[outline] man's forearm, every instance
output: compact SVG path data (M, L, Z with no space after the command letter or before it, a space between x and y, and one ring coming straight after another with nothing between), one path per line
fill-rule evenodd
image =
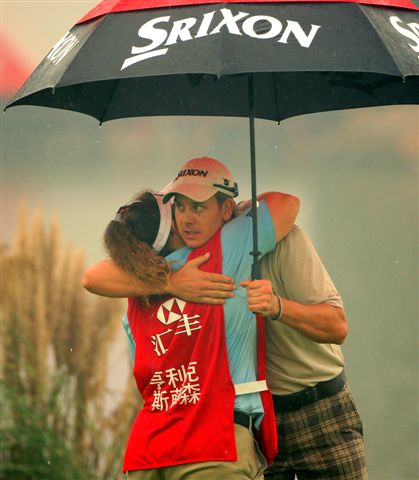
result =
M167 285L151 281L145 282L135 277L123 270L111 260L104 260L97 263L85 271L82 282L83 287L90 292L98 295L119 298L170 294L186 301L211 304L223 304L227 298L234 296L234 280L230 277L223 275L201 271L197 268L207 261L211 254L206 254L186 263L178 272L173 272L169 275Z
M330 343L341 344L345 340L347 333L347 325L344 309L323 303L319 304L303 304L283 298L279 302L279 298L274 292L272 288L272 284L270 280L263 279L252 281L248 280L240 283L241 286L247 289L249 310L257 314L267 317L267 321L274 322L280 322L296 330L311 340L318 343Z
M294 329L309 339L318 343L326 343L343 344L348 332L345 312L343 308L333 306L326 304L314 304L306 305L282 298L282 307L283 309L281 319L277 320ZM278 306L270 317L276 317L279 313L279 301Z
M90 292L99 295L103 296L120 298L127 297L148 296L167 293L169 285L155 284L151 282L145 282L136 278L123 270L111 260L104 260L97 263L85 271L82 282L83 287Z

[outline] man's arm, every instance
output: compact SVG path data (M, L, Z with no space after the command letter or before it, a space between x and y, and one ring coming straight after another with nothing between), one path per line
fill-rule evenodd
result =
M274 320L281 315L281 306L278 298L273 292L272 285L269 280L257 280L251 281L241 282L241 286L247 288L248 294L248 308L253 312L268 317L267 321L278 321L296 330L309 339L318 343L327 343L342 344L347 336L348 330L345 312L343 308L330 305L325 303L305 305L288 299L282 298L282 314L280 320Z
M99 262L88 268L84 273L82 281L82 286L87 290L92 293L103 296L119 298L128 297L137 297L143 295L150 295L164 293L160 291L162 287L155 287L140 280L121 269L116 263L109 259Z
M82 282L83 287L92 293L103 296L119 298L170 294L187 301L198 303L217 304L224 304L226 298L232 297L235 288L234 280L230 277L213 273L209 273L199 270L198 267L209 259L210 254L208 253L187 263L176 272L172 272L169 277L169 283L165 285L155 285L141 281L123 270L111 260L104 260L97 263L85 271Z
M300 206L300 201L298 197L280 192L267 192L258 196L258 200L264 200L266 203L269 209L274 227L275 233L275 241L278 242L284 238L291 229L298 214Z
M330 305L325 303L319 304L304 305L294 301L282 299L283 305L283 314L281 321L286 325L298 331L311 340L318 343L325 343L342 344L345 340L348 333L348 329L346 317L344 309L340 307Z

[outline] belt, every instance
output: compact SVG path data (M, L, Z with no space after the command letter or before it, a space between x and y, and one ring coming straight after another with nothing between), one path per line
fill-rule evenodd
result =
M240 411L235 410L234 413L234 423L238 424L245 427L245 428L249 429L252 424L252 420L251 416Z
M344 371L343 371L336 377L328 381L320 382L312 387L308 387L298 392L285 395L273 395L273 399L275 410L278 412L283 412L292 411L312 404L320 400L334 395L341 391L346 382L346 377Z

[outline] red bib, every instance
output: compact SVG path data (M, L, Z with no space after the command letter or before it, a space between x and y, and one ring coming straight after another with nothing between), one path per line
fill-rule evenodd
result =
M126 449L123 470L128 471L206 461L237 461L233 419L235 393L230 374L226 349L223 305L212 306L190 303L171 297L155 301L147 308L137 299L129 299L128 316L130 327L136 343L134 370L135 379L144 401L144 405L133 424ZM202 266L203 270L220 273L222 264L220 231L210 241L190 254L191 259L210 251L212 257Z
M272 396L270 389L264 391L260 392L264 413L260 427L256 434L256 438L259 444L260 448L266 459L268 465L272 463L278 452L278 441L276 420ZM265 323L267 320L263 317L257 314L256 321L257 319L258 351L258 380L266 380L266 344Z

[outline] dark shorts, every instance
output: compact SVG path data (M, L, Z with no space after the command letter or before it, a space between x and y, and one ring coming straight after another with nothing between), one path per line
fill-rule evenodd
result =
M295 474L299 480L311 479L322 480L364 480L368 478L361 420L355 406L349 387L345 384L342 390L334 395L293 411L276 413L278 429L278 441L279 453L274 462L265 473L265 480L294 480Z

